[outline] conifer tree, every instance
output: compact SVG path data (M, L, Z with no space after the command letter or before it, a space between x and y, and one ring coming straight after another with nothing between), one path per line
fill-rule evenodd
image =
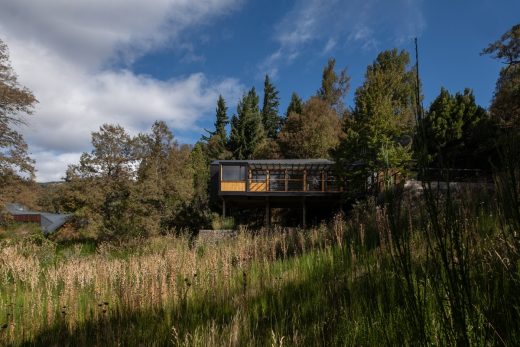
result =
M266 138L258 103L259 99L254 86L248 93L244 95L237 107L237 115L233 116L231 124L232 128L229 142L231 151L234 159L250 159L254 157L256 152L264 145Z
M266 74L264 84L264 95L262 113L262 121L267 137L273 139L276 137L279 131L281 123L280 117L278 113L279 101L278 91L275 87L271 82L268 75Z
M447 165L451 168L455 167L462 168L484 168L489 164L488 160L493 148L494 132L494 126L486 110L476 104L473 92L469 89L465 89L463 93L458 92L452 96L446 89L442 88L438 97L432 102L426 115L419 124L422 133L414 142L422 144L421 148L425 150L429 164L433 167L443 167Z
M296 92L292 92L291 99L285 114L286 119L287 118L291 112L301 114L302 110L303 102Z
M203 136L203 140L207 140L213 136L218 135L225 141L227 138L226 127L228 123L229 125L229 120L227 114L227 107L224 98L220 94L217 103L216 114L216 118L214 124L214 131L210 131L206 130L210 136Z
M214 124L215 130L210 132L206 130L210 136L202 136L203 142L206 142L205 151L207 155L209 160L216 159L227 159L230 155L226 148L227 140L227 136L226 127L229 122L227 114L227 107L224 99L220 94L217 102L216 115L216 119Z

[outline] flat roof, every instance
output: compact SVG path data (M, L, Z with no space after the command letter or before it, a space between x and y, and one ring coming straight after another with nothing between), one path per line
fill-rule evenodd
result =
M286 169L299 168L319 170L324 169L333 165L334 165L334 161L326 159L261 159L257 160L215 160L210 163L213 165L224 164L228 165L235 164L243 164L248 166L253 169Z

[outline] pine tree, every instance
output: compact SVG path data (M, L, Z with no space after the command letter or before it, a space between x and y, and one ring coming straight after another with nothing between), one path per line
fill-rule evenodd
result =
M227 114L227 107L224 98L220 94L217 103L216 114L216 118L214 124L214 131L210 131L206 130L209 136L203 136L203 140L207 141L211 136L218 135L225 141L227 137L226 128L227 124L229 124L229 120Z
M262 121L267 137L273 139L277 136L281 125L281 121L280 117L278 113L279 101L278 91L275 87L271 82L268 75L266 74L264 84L264 95L262 113Z
M415 142L423 144L419 148L426 150L431 167L442 167L446 166L464 168L485 168L493 148L494 134L492 122L486 110L476 104L474 95L470 89L465 89L463 93L452 95L442 87L440 94L432 103L426 115L418 125L422 132Z
M291 112L301 114L302 110L303 103L302 99L298 96L296 92L292 92L291 99L285 114L286 119L287 118Z
M217 102L216 115L216 119L214 124L215 130L211 132L206 130L210 136L202 136L202 141L206 142L205 151L207 155L209 160L214 159L227 159L230 155L226 148L227 140L228 142L227 136L226 127L229 122L227 114L227 107L224 99L220 94Z
M232 128L229 142L229 146L234 159L250 159L254 157L256 152L264 145L266 139L259 107L259 99L254 86L248 93L244 95L237 107L237 115L233 116L231 124Z

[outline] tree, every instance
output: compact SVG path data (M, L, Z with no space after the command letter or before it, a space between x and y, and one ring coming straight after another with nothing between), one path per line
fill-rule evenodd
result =
M18 83L17 76L10 65L8 49L7 45L0 39L0 175L16 175L20 173L29 175L32 179L34 175L34 161L28 156L28 147L22 136L14 127L24 124L24 115L33 115L34 105L37 101L32 92Z
M287 118L291 112L301 114L303 105L303 101L302 100L297 94L298 93L293 92L291 96L291 99L285 114L286 119Z
M266 138L258 103L259 99L257 95L254 86L248 93L244 95L237 107L237 115L232 117L231 126L231 131L229 145L231 151L234 159L249 159L253 158L258 154L258 150L264 146Z
M72 166L81 177L99 177L117 181L128 179L132 177L135 173L133 164L136 159L136 153L133 146L133 140L121 125L105 124L100 127L99 132L92 132L92 140L93 150L89 153L83 153L81 157L79 166Z
M134 214L131 209L131 197L133 180L136 176L135 166L137 159L135 148L135 140L129 136L125 129L119 125L103 124L99 131L92 133L92 151L81 155L79 165L70 165L67 174L67 181L72 182L72 188L76 190L76 196L84 205L78 207L77 216L88 220L90 224L89 229L100 229L101 235L105 237L120 236L127 236L133 234L137 231Z
M503 64L504 63L509 66L516 65L520 64L520 24L516 24L512 28L502 35L500 39L488 45L488 47L483 50L481 54L489 54L493 55L493 58L500 60L504 60Z
M487 48L482 51L482 54L491 54L495 59L500 60L507 65L500 72L490 109L491 116L504 128L511 128L520 129L520 24L517 24L505 33L504 33L500 39L490 44Z
M214 125L215 131L210 131L206 130L210 136L203 136L203 140L207 141L210 137L218 135L222 139L226 142L227 136L226 127L229 121L227 114L227 107L224 98L220 94L217 102L216 115L216 119Z
M327 103L340 114L343 114L344 106L342 99L349 89L350 78L347 74L346 69L344 69L338 74L334 71L335 65L335 58L330 58L323 70L321 87L318 91L316 95Z
M177 217L181 212L184 205L189 203L193 197L194 191L193 179L195 174L192 168L190 159L191 149L187 146L179 146L173 134L163 121L157 121L152 125L151 133L139 134L140 161L137 181L132 192L130 208L137 219L134 223L142 230L148 233L157 233L163 230L169 230L176 227Z
M278 113L279 102L278 91L275 87L271 82L267 74L264 81L264 95L262 111L262 121L266 134L268 138L272 139L276 138L279 131L281 125L281 121L280 117Z
M279 135L279 142L283 153L286 158L326 158L330 157L330 151L336 147L339 142L341 131L341 122L336 113L325 100L317 97L313 97L304 104L300 113L291 111L288 116L284 126Z
M368 66L363 85L356 90L355 99L355 105L352 116L345 118L344 123L345 138L335 154L337 159L345 168L347 164L362 163L364 168L358 174L366 175L372 172L385 171L391 169L405 169L412 158L411 141L413 133L413 122L415 111L415 72L409 67L410 61L408 52L393 49L379 54L373 64Z
M422 132L419 138L415 142L422 144L428 155L429 165L436 167L481 168L486 167L493 145L493 125L486 110L476 104L474 95L470 89L465 89L463 93L458 92L452 96L446 89L441 88L440 94L432 103L426 115L419 125Z
M231 157L231 153L226 148L228 142L227 137L226 127L229 121L227 114L227 108L225 101L220 94L217 104L216 114L215 129L213 132L208 132L210 136L209 137L205 136L202 137L202 141L206 142L205 151L207 155L209 160L214 159L228 159Z

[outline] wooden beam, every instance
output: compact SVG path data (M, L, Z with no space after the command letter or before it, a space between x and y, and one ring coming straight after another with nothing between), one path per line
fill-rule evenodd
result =
M307 170L304 169L303 178L303 190L304 192L307 191L307 183L306 185L307 179Z
M321 191L324 192L325 190L325 186L324 173L322 169L321 174Z
M286 193L288 190L288 171L289 170L285 169L284 173L285 189Z

